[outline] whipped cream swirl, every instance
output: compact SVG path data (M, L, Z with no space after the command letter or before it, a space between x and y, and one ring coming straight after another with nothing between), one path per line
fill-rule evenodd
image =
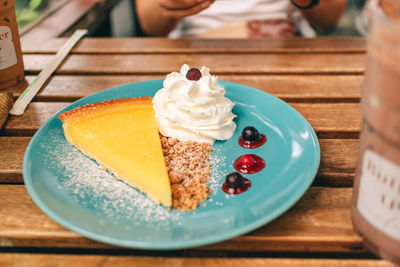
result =
M204 142L212 144L216 140L226 140L231 138L236 128L236 124L232 120L237 116L232 113L234 103L225 96L225 89L217 84L218 78L209 74L209 68L203 66L200 71L202 75L198 81L189 80L185 77L189 69L188 65L184 64L181 68L180 72L173 72L167 75L163 83L163 88L156 93L153 99L153 105L158 126L160 132L165 136L176 138L182 141L190 141Z

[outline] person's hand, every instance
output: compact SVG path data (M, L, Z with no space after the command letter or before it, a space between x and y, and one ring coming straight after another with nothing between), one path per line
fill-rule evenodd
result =
M185 17L196 14L209 7L215 0L157 0L158 5L162 8L164 17L167 17L177 19Z

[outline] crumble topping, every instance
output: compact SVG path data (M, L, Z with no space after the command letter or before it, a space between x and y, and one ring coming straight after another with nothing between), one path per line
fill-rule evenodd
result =
M170 180L172 193L172 204L175 209L186 211L197 209L199 204L208 198L208 196L211 191L208 185L210 178L210 170L211 166L210 161L210 157L213 150L209 144L189 141L182 142L175 138L166 137L161 135L160 136L163 152Z

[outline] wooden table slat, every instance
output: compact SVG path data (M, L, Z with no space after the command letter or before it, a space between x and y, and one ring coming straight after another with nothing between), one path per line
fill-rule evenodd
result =
M23 182L22 173L22 167L24 155L27 147L31 139L30 137L0 137L0 146L1 150L0 157L0 183L19 183Z
M311 187L298 203L280 218L248 234L230 240L205 247L202 249L211 250L274 251L311 251L348 252L366 252L361 243L361 238L353 232L350 213L350 205L352 192L351 188L335 188ZM32 201L23 185L0 185L0 217L5 219L0 220L0 245L5 246L64 247L90 247L97 248L110 246L89 240L60 226L44 214Z
M356 139L320 139L321 153L321 161L320 168L315 181L315 184L319 185L340 186L351 186L353 181L354 173L355 172L354 168L357 156L358 140ZM2 153L0 153L0 183L23 183L22 172L22 164L25 151L32 137L0 137L0 145Z
M84 54L95 53L111 53L115 54L134 53L149 53L153 54L158 53L255 53L357 53L365 53L365 39L360 37L356 38L352 37L344 37L340 39L333 37L322 37L324 38L310 39L299 38L289 39L279 39L275 38L265 39L244 39L237 42L231 39L180 39L176 40L161 38L88 38L82 39L70 53L80 53ZM56 53L66 41L68 38L58 38L49 40L39 45L35 42L22 42L22 48L24 53L36 54L39 53Z
M355 102L359 101L363 79L361 75L273 75L217 75L221 81L229 81L253 87L269 93L287 101L335 101L340 102L351 101ZM125 84L142 81L165 78L165 75L112 75L108 76L90 75L77 75L73 76L65 75L56 75L51 77L36 97L36 101L73 101L86 96L105 89ZM20 95L30 82L31 84L36 76L27 75L26 82L6 89L7 92L12 92L16 98Z
M294 258L290 259L286 258L234 258L212 257L202 258L204 257L154 257L120 256L94 255L36 254L20 253L4 253L0 259L0 265L7 266L51 266L68 267L78 263L82 266L101 266L105 267L124 266L130 265L135 266L172 266L176 267L193 266L206 266L210 267L217 266L229 266L234 267L251 266L256 267L260 266L303 267L315 267L319 266L332 267L340 266L347 267L354 267L358 266L363 267L395 267L395 265L387 261L372 259L349 259L345 260L331 259L314 259Z
M345 73L350 74L360 74L364 72L364 54L353 54L316 54L312 56L305 54L233 54L216 54L211 57L200 54L189 55L181 54L174 55L154 54L149 55L143 54L132 55L132 54L123 55L109 54L96 54L92 55L86 54L69 55L57 70L56 74L165 74L179 70L181 66L185 63L192 67L208 66L213 74L341 74ZM42 70L48 62L52 59L53 55L28 55L23 56L25 66L25 70L29 73L36 73Z
M326 138L339 135L347 134L359 136L358 135L361 125L361 111L358 103L290 103L292 107L299 111L309 122L316 132ZM3 128L3 133L6 135L14 135L18 136L25 135L31 135L35 133L38 128L52 116L70 103L60 102L56 103L50 102L35 102L30 103L24 114L20 116L10 116L6 124Z

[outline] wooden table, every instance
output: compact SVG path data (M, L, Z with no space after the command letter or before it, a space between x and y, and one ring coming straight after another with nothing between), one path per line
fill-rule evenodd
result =
M312 40L299 39L287 40L216 40L118 39L86 39L81 41L29 106L24 115L10 117L0 135L0 266L14 265L53 264L62 265L81 264L114 266L118 264L159 265L183 266L191 264L212 266L219 265L242 266L286 265L315 266L391 266L389 262L378 259L364 248L359 237L352 228L350 207L361 120L359 101L364 69L365 41L360 38L324 38ZM22 172L23 155L32 136L39 127L55 113L73 101L98 91L121 84L163 77L170 72L178 70L184 62L192 66L208 66L220 79L248 85L270 93L286 101L301 113L311 123L319 138L322 155L320 168L314 183L297 204L278 219L252 232L227 241L199 248L175 251L145 251L114 247L90 240L64 228L45 215L31 200L23 183ZM53 39L40 46L33 43L23 43L26 82L30 83L61 46L66 39ZM27 83L9 89L16 97L26 88Z

